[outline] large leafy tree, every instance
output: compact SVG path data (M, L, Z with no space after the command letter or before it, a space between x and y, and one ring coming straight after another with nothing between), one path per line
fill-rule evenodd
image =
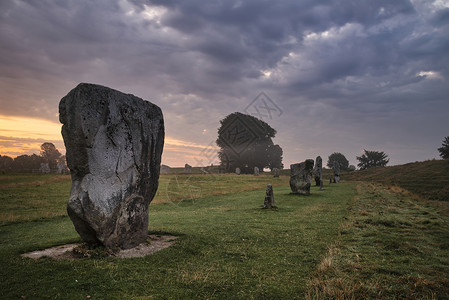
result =
M45 159L47 160L51 169L55 169L57 165L58 160L61 158L61 153L58 151L53 143L46 142L41 145L41 156Z
M234 172L237 167L244 173L252 173L255 166L261 170L264 168L282 168L282 148L278 145L274 145L272 139L276 134L276 130L261 120L249 115L236 112L227 116L220 121L221 125L218 131L218 137L216 142L220 149L218 153L222 167L228 172Z
M442 145L442 147L438 148L440 155L443 159L445 159L449 158L449 136L448 136L444 138Z
M326 166L329 168L333 168L334 161L337 161L340 165L340 169L343 170L348 170L349 166L349 162L343 154L337 152L333 152L328 158L328 160Z
M379 167L386 166L389 161L388 156L385 152L381 151L372 151L364 150L364 154L360 156L356 156L356 159L359 161L358 166L360 170L369 169L367 168L375 167Z

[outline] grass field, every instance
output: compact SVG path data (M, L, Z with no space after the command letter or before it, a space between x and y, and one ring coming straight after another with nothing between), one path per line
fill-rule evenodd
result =
M449 299L449 203L427 200L398 187L366 182L344 182L325 186L324 192L313 186L310 196L291 196L287 176L275 179L268 175L256 177L247 175L162 175L157 195L150 206L150 232L158 234L168 233L179 236L175 245L147 257L126 259L106 258L55 261L48 258L35 260L20 257L21 253L63 244L80 241L65 211L66 203L70 190L69 176L0 175L0 277L0 299L7 299L199 299L301 299L346 298L395 299L399 298L420 299ZM277 209L268 210L261 209L267 183L273 183Z

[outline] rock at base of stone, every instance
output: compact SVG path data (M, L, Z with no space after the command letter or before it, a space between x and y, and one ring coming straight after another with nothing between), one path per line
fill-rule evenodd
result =
M262 206L266 209L274 208L275 206L274 200L274 196L273 189L271 184L268 184L266 190L266 194L264 202L264 206Z
M72 186L67 208L68 214L84 242L100 244L111 248L115 247L124 249L131 248L145 241L148 235L148 207L157 190L164 139L164 124L161 108L140 98L105 87L91 84L80 84L61 99L59 106L60 120L63 124L62 133L66 149L67 162L72 178Z
M291 190L293 194L297 194L308 195L310 194L310 189L312 177L312 174L314 163L313 159L308 159L304 162L290 165L291 172L290 183Z

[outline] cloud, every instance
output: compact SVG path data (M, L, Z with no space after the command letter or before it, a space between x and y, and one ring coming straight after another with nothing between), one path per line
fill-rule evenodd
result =
M428 153L426 158L436 155L435 141L439 143L449 124L442 112L449 111L448 96L449 63L448 8L444 1L409 0L387 1L292 1L201 1L197 0L111 1L18 1L0 2L0 103L2 114L45 119L57 122L59 100L80 82L99 83L149 100L162 107L166 121L167 137L206 146L215 140L219 121L229 113L243 110L261 91L265 91L284 112L281 118L268 120L278 132L276 143L283 147L287 163L319 155L324 157L338 150L354 158L367 144L391 147L391 151L409 151L410 145L417 149L411 157ZM172 152L173 157L187 156L193 150L185 145ZM390 162L401 162L404 155L398 154ZM418 133L422 143L414 143Z

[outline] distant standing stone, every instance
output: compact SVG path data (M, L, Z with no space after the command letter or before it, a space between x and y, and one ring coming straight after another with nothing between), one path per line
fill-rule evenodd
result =
M259 176L259 168L258 167L254 167L254 176Z
M339 162L335 161L333 163L334 180L335 183L339 183L340 181L340 166Z
M190 164L185 164L185 166L184 173L189 174L193 173L192 172L192 166L188 165Z
M314 172L313 170L314 175L315 183L316 186L320 186L322 179L322 158L319 156L317 156L315 161Z
M276 168L273 168L273 175L274 173L273 177L275 178L279 178L280 174L280 169Z
M235 173L238 175L242 174L241 173L241 169L240 168L236 168Z
M57 167L58 174L68 174L68 170L66 165L63 163L59 163L58 162Z
M310 193L310 189L312 177L312 174L314 163L313 159L307 159L306 161L301 163L293 164L290 167L291 170L290 185L292 193L296 194L309 195Z
M266 190L266 194L264 202L264 208L268 209L276 207L275 206L274 199L274 195L272 185L270 184L268 184Z
M42 163L41 162L40 167L39 169L40 173L46 174L50 173L51 169L50 171L49 163Z
M166 165L162 164L160 169L160 173L163 174L169 174L171 171L171 167L170 167Z
M148 207L157 190L164 139L164 123L161 109L157 106L132 95L123 93L103 86L82 83L62 98L59 105L60 121L63 125L62 132L67 152L67 163L72 175L72 187L67 210L76 230L85 242L101 244L107 247L131 248L147 240L148 232Z

